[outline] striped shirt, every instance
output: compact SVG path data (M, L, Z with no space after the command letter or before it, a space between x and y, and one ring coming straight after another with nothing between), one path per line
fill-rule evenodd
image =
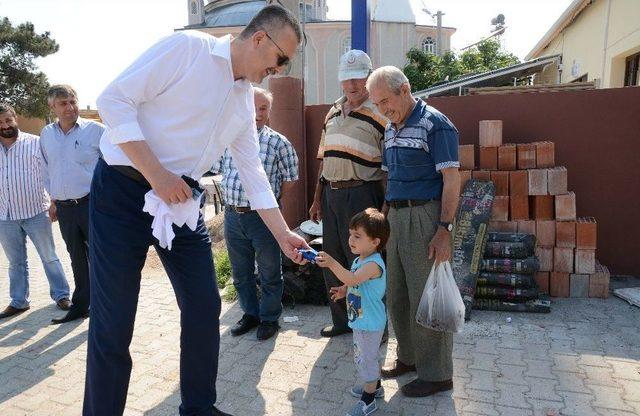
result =
M278 201L280 198L282 182L290 182L298 179L298 169L299 161L293 145L282 135L267 126L265 126L258 131L258 138L260 150L259 155L273 192ZM221 186L225 203L229 205L241 207L249 207L250 203L242 184L239 172L230 153L227 148L217 164L211 170L223 175Z
M387 125L384 142L385 150L383 160L383 169L388 171L386 194L386 201L441 199L443 188L443 178L441 170L448 168L459 168L458 149L459 142L458 131L450 120L443 114L421 100L417 100L413 110L403 126L399 127L391 123Z
M343 105L346 101L345 96L334 104L327 114L322 132L317 158L323 160L323 169L322 176L329 181L340 181L355 180L374 181L383 179L383 171L381 170L382 144L386 121L378 112L370 101L368 100L345 116L343 112Z
M21 220L33 217L48 209L50 202L44 186L44 177L45 171L40 148L39 137L20 131L17 140L10 148L0 145L0 220Z

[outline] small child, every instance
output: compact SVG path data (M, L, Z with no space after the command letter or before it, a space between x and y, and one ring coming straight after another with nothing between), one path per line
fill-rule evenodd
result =
M348 313L349 325L353 330L354 359L360 377L364 383L364 387L358 386L352 388L351 393L361 399L348 411L347 416L362 416L369 415L377 410L376 397L383 397L384 393L380 381L380 369L379 350L386 323L386 310L383 300L386 288L386 268L380 253L387 241L390 233L389 223L383 214L376 209L370 208L353 216L349 225L349 245L352 252L358 256L354 261L350 271L341 266L337 261L325 252L319 252L315 260L319 266L329 268L344 285L330 288L331 300L336 301L346 296Z

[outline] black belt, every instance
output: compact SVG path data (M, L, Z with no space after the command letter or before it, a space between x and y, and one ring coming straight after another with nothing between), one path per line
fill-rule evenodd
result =
M122 165L110 165L110 167L114 169L120 173L150 188L151 186L147 179L143 176L141 172L130 166ZM198 189L202 193L204 190L195 179L182 175L181 178L192 188Z
M243 207L231 205L226 206L231 210L232 210L239 214L243 214L252 212L256 212L250 207Z
M77 205L81 203L85 202L89 200L89 194L77 199L57 200L55 202L56 205L61 205L65 206L70 205Z
M357 187L362 185L366 182L362 180L348 180L344 181L327 181L327 182L329 186L332 190L343 189Z
M122 165L111 165L110 167L114 169L120 173L136 181L137 182L142 184L151 189L151 186L144 176L138 171L134 168L130 166Z
M437 201L437 199L430 199L426 200L405 200L391 201L388 203L390 207L395 208L403 208L412 207L423 206L432 201Z

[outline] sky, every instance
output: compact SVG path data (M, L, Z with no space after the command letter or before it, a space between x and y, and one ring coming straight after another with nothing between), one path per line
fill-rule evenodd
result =
M48 77L50 83L68 83L77 90L82 109L89 105L95 109L95 100L106 85L134 60L142 52L160 38L187 24L187 0L0 0L0 16L9 18L14 25L28 21L33 23L38 34L48 30L61 47L57 53L38 60L39 67ZM500 13L505 15L507 28L503 38L504 47L522 60L573 0L538 0L534 2L521 0L410 0L415 13L418 24L435 24L432 18L420 10L425 6L433 12L440 10L444 12L443 25L458 28L452 39L452 48L458 49L476 42L490 33L490 19ZM350 2L346 0L328 0L329 19L350 20Z

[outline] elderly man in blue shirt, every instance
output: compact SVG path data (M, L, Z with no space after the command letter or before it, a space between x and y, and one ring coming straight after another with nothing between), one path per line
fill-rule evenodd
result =
M422 397L452 389L452 357L453 337L451 333L434 331L418 325L415 318L419 302L431 268L435 264L451 258L452 226L457 207L460 182L458 152L458 132L446 116L424 102L413 97L408 79L397 67L387 66L374 70L367 83L371 100L390 121L386 128L384 142L383 167L388 173L385 201L385 208L391 228L391 234L387 246L388 283L387 290L387 303L391 320L397 339L397 360L391 366L382 368L383 377L392 378L415 370L418 377L401 388L403 394L410 397Z
M79 118L78 95L70 85L55 85L50 88L48 95L49 106L59 120L44 127L41 133L40 143L48 177L45 184L52 200L50 211L50 218L58 220L62 236L70 256L75 285L71 308L63 318L51 320L55 325L88 316L90 297L88 240L89 236L89 196L92 176L100 155L99 142L104 129L103 125L95 121Z
M233 336L239 336L257 326L257 339L264 340L271 338L279 328L278 320L282 310L283 283L281 269L281 253L278 243L256 211L252 208L241 183L239 172L229 151L226 149L217 170L223 174L221 185L226 205L224 226L226 243L232 268L232 277L244 315L230 331ZM298 178L298 158L293 146L284 136L267 126L269 118L273 97L269 91L254 87L254 96L256 115L256 122L260 151L259 155L276 199L280 200L282 196L291 192L294 183ZM258 300L256 279L254 273L257 260L261 299Z

